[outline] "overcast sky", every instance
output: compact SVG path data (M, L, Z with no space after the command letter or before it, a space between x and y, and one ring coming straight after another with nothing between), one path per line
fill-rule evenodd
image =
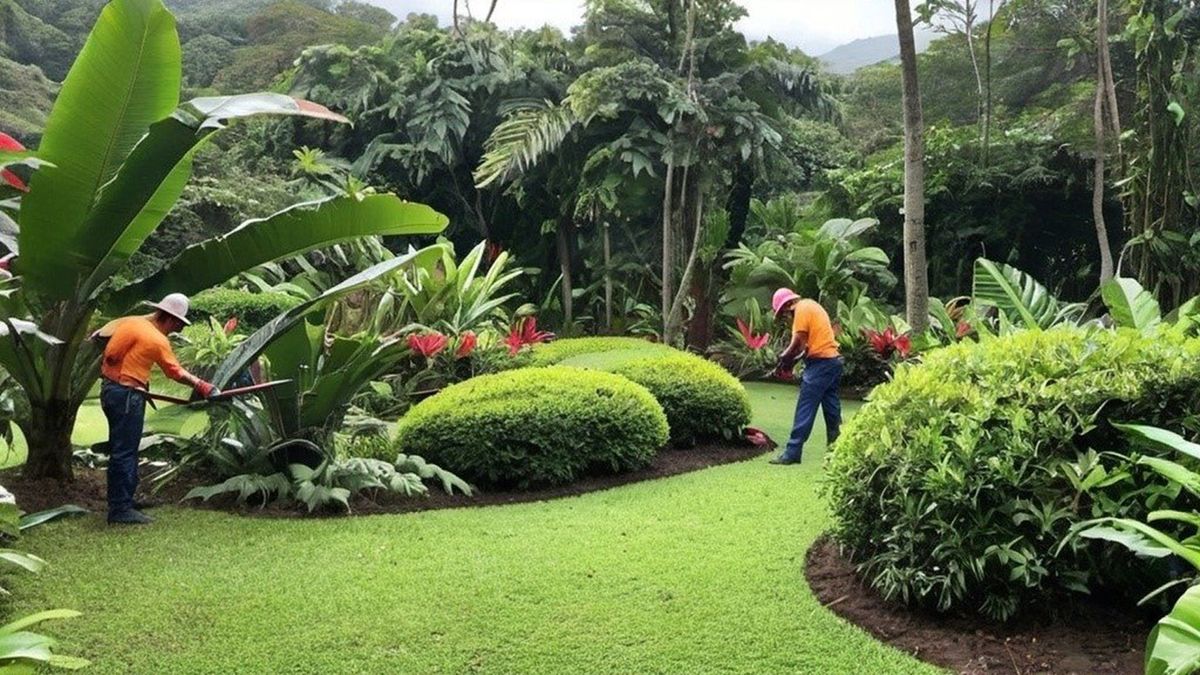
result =
M750 14L738 26L751 39L761 39L770 36L791 45L800 47L813 56L855 39L895 33L894 4L886 0L740 0ZM537 27L548 23L562 29L565 33L581 19L582 3L576 0L500 0L493 20L503 27ZM368 0L374 4L385 7L401 18L412 12L437 14L445 22L449 21L453 0ZM478 14L486 12L488 0L473 0L472 7Z

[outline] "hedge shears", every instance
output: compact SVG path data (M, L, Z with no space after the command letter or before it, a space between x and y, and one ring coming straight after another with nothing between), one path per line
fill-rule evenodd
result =
M221 402L231 400L236 397L257 393L293 382L289 379L284 379L221 391L219 395L206 399L188 399L150 392L149 390L139 389L138 391L143 394L153 406L153 401L157 401L179 405L189 405L198 403Z

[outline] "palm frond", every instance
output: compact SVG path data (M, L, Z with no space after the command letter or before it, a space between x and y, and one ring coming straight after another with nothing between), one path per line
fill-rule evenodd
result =
M524 102L506 119L495 128L485 144L486 152L474 174L477 188L484 188L498 181L502 183L512 180L534 166L546 155L552 152L560 146L579 122L567 100L558 105L545 101L535 106Z

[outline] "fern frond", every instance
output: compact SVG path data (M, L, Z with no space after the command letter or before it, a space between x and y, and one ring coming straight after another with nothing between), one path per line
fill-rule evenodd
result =
M486 151L474 175L477 188L484 188L495 182L508 182L537 165L540 160L560 146L579 122L567 100L557 105L547 101L535 106L523 100L520 105L513 106L514 112L495 128L485 144Z

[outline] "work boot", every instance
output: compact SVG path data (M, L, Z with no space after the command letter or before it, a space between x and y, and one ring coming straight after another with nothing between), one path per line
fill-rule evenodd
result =
M131 510L115 514L109 513L108 520L108 524L137 525L152 524L153 519L136 510Z
M769 461L770 464L779 465L787 465L800 464L802 460L798 459L793 460L785 458L781 456L770 460Z
M140 511L163 506L163 501L149 498L135 498L133 505L133 509L136 511Z

